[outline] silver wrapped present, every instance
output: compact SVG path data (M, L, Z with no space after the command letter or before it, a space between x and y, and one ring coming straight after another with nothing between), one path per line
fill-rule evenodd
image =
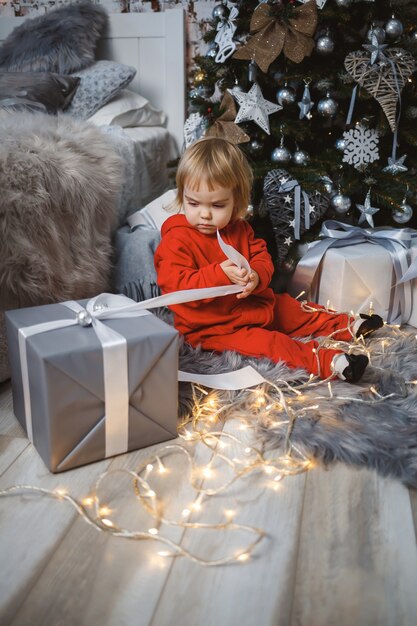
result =
M98 299L90 300L87 309L80 303L74 302L19 309L7 312L6 316L13 394L14 412L48 468L53 472L59 472L115 455L165 441L176 437L178 393L178 332L148 311L137 312L121 311L128 300L120 296L108 296L115 305L115 314L106 314L106 307Z

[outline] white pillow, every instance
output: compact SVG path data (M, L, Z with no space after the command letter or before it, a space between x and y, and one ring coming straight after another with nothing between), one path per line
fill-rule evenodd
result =
M166 192L161 196L154 200L143 208L129 216L127 221L132 229L136 227L147 229L154 229L161 230L162 224L171 216L183 211L178 211L173 204L173 210L168 210L176 198L177 190L173 189Z
M153 107L146 98L128 89L122 89L116 97L102 107L88 119L97 126L108 125L117 125L123 128L142 126L160 126L164 124L166 120L166 116L164 112Z

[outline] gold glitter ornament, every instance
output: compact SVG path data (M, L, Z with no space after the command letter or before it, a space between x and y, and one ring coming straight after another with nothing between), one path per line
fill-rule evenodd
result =
M204 81L206 77L205 73L201 70L199 70L194 76L194 83L200 83Z
M233 98L229 92L226 92L223 98L220 106L224 111L221 116L217 118L213 125L206 131L205 136L220 137L228 140L235 144L245 143L250 141L250 137L236 124L234 122L237 113L235 103Z
M313 38L318 23L316 0L309 0L306 4L293 9L292 16L285 22L271 12L271 6L264 3L258 5L252 16L250 27L251 36L246 44L240 47L232 58L254 60L263 72L267 73L270 64L283 52L288 59L296 63L302 62L305 57L310 55L315 47Z

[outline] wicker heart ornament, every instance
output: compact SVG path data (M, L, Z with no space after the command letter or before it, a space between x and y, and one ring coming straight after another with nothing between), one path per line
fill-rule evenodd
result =
M371 64L369 52L361 51L355 51L347 55L344 62L345 67L349 74L374 97L381 106L388 120L391 130L395 132L397 125L396 113L401 91L407 80L413 73L415 64L413 56L406 51L398 48L384 50L384 58L380 63Z
M296 180L292 180L288 172L281 169L271 170L265 177L263 188L263 208L268 213L272 226L277 249L278 262L282 262L288 254L289 246L320 219L326 212L329 207L329 199L319 192L308 194L302 191ZM297 194L300 199L299 206L299 225L297 229L296 214Z

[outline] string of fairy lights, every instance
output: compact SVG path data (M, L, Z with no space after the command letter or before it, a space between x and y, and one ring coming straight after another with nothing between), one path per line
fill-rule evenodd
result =
M170 443L161 446L147 457L135 470L110 468L100 475L91 493L82 500L75 499L64 489L48 489L28 484L15 485L0 491L0 497L29 492L53 498L71 506L80 517L97 531L121 538L139 541L150 540L159 545L157 553L161 558L184 557L203 566L217 566L226 564L247 562L266 535L265 529L235 521L235 512L230 509L223 510L223 519L212 524L193 520L193 516L201 515L208 500L228 493L232 485L251 474L258 472L267 477L267 485L278 492L284 478L305 472L314 467L314 459L308 458L291 439L297 421L318 412L320 400L343 400L373 405L384 402L397 394L382 395L373 387L355 387L355 395L339 395L335 393L331 378L322 380L312 374L307 381L293 385L284 380L268 381L261 385L228 396L213 390L209 391L196 384L192 385L191 407L178 426L178 435L182 443ZM148 529L131 530L117 523L115 513L102 496L107 478L121 473L131 480L134 497L154 522ZM175 541L163 531L169 527L226 533L245 532L249 537L247 543L238 549L230 548L230 542L224 541L226 554L218 558L206 558L184 547L182 540ZM162 488L157 492L152 481L156 474L161 479L173 471L168 465L169 456L183 455L189 467L189 485L194 495L178 517L172 517L166 513L167 496ZM222 429L231 418L239 421L238 431L249 431L255 428L256 420L261 416L264 424L285 429L284 441L277 455L272 458L260 447ZM383 355L391 339L387 337L380 338L381 351L373 350L372 356L361 339L350 343L338 341L331 337L318 339L317 356L320 349L331 347L336 349L366 353L368 357ZM220 462L227 470L227 477L214 487L207 485ZM200 466L196 461L196 446L203 446L210 456L208 463ZM399 326L386 324L395 333L400 333ZM304 302L302 306L311 310L319 310ZM416 385L417 381L405 381L409 385ZM315 394L306 396L306 390Z

